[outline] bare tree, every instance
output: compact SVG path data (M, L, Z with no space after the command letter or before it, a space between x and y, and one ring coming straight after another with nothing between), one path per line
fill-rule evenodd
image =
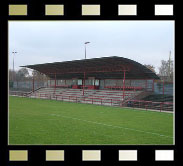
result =
M46 75L43 74L35 70L34 71L33 69L32 74L35 80L39 81L43 81L47 80L47 79Z
M149 64L147 65L145 64L144 66L151 70L152 72L157 73L155 71L155 67L154 66Z
M159 69L159 73L160 77L166 81L173 81L173 59L172 61L170 57L169 56L169 60L165 61L167 60L162 60L161 63L161 65Z
M17 71L13 71L12 69L9 69L9 81L13 81L11 82L16 81L18 80L19 81L24 80L29 77L29 73L27 69L25 68L23 68Z
M16 72L16 80L18 81L27 80L25 79L29 77L29 73L27 68L22 68Z
M13 88L15 84L18 88L18 86L19 82L29 80L29 73L27 68L22 68L17 71L16 70L14 71L11 69L9 69L9 87L12 88Z

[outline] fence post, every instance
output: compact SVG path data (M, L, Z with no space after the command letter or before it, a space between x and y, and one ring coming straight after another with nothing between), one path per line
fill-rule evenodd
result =
M125 92L125 72L124 70L123 81L123 100L124 102Z
M162 102L162 112L164 109L164 102Z
M160 113L162 110L162 103L163 105L162 101L160 107Z

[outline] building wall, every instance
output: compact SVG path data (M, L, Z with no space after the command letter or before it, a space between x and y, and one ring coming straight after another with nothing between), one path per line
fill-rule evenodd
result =
M147 83L146 80L126 80L125 82L125 86L136 86L134 87L140 86L144 88L148 87L147 88L148 91L152 91L153 85L153 80L147 80ZM115 80L107 79L105 80L100 80L100 89L104 89L106 85L107 86L123 86L123 80ZM16 89L27 89L32 90L33 86L33 82L31 81L22 81L18 82L14 82L13 84L13 88ZM34 80L34 89L40 88L41 87L54 86L55 84L55 80L50 80L43 82ZM163 82L154 82L154 93L157 94L163 94ZM168 82L164 83L164 94L171 95L173 95L173 83L166 83ZM66 80L66 85L76 85L78 84L78 80ZM65 85L65 80L56 80L57 85ZM92 80L86 80L85 83L85 85L94 85L94 81ZM105 81L105 85L104 83Z
M173 95L173 83L164 83L164 94L171 95ZM162 83L156 82L154 84L154 93L157 94L163 94L163 83L161 82Z
M125 86L129 86L138 87L147 88L147 90L152 91L153 85L153 80L137 80L135 79L131 80L127 79L126 81L125 79ZM101 88L104 88L104 82L105 82L105 86L123 86L123 80L121 79L105 79L105 81L103 79L102 83Z

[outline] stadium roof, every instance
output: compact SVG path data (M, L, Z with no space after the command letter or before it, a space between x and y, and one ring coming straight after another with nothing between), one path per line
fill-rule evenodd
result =
M59 62L40 64L22 66L20 67L25 67L39 71L39 72L44 74L53 79L55 79L55 75L56 75L56 79L68 79L77 78L81 79L84 78L84 72L86 72L86 77L94 77L97 79L119 79L123 78L124 72L126 70L125 75L126 79L160 79L156 74L149 69L143 65L135 61L126 58L113 56L114 57L107 57L88 59L69 61Z

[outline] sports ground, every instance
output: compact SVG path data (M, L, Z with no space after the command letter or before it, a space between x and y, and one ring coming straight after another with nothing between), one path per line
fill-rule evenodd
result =
M106 144L139 145L173 144L173 113L168 113L125 108L105 106L86 104L66 102L51 100L27 98L11 96L9 98L9 145L24 144L37 145L50 144L48 145L59 144L70 145L77 144L81 145L90 144L97 144L102 145Z

